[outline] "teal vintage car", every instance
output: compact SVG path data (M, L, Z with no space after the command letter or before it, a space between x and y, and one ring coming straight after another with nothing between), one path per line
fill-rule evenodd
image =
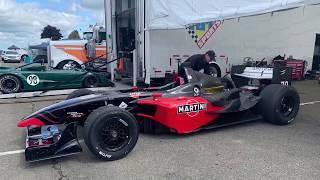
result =
M32 63L16 68L4 67L0 67L0 91L6 94L11 93L26 92L42 90L74 89L79 88L90 88L97 87L114 86L114 84L107 78L107 74L104 72L94 71L90 71L86 68L82 69L66 70L60 70L50 69L46 66L41 64L36 63Z

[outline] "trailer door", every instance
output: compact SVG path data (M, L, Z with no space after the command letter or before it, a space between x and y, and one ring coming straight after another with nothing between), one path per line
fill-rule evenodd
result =
M136 64L137 70L137 78L144 81L146 79L142 79L145 77L145 0L136 0L136 50L137 66Z

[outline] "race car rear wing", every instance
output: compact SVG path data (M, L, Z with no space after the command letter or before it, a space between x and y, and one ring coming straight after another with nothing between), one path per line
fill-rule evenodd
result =
M289 67L281 66L277 66L272 68L256 67L252 67L236 66L232 74L235 78L236 79L240 79L236 77L241 77L241 79L245 78L246 79L266 81L272 84L276 84L291 85L292 77L292 69Z
M280 84L288 86L291 86L292 78L292 68L290 67L275 67L273 70L273 76L272 83L275 84Z

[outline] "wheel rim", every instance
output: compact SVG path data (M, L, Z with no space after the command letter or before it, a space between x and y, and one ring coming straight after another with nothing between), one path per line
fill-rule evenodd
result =
M130 139L128 124L125 123L122 119L118 118L113 118L109 120L108 120L106 124L103 127L100 132L100 145L102 149L113 152L117 151L123 148L129 143Z
M95 87L97 82L97 79L93 77L89 78L88 77L87 82L89 87Z
M294 109L295 103L294 104L294 99L291 97L285 96L287 97L283 97L280 104L280 113L285 117L289 117L292 113Z
M72 70L76 68L76 64L73 62L69 62L67 63L63 66L63 70Z
M14 92L17 88L17 84L15 80L11 79L5 79L2 83L2 87L4 91L9 92Z

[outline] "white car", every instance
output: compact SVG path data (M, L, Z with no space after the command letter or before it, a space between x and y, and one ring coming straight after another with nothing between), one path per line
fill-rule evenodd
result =
M0 60L3 61L3 56L4 58L5 51L2 50L0 54Z
M21 57L19 53L15 51L5 51L3 55L2 54L3 60L3 62L7 63L8 62L19 62L21 61Z

